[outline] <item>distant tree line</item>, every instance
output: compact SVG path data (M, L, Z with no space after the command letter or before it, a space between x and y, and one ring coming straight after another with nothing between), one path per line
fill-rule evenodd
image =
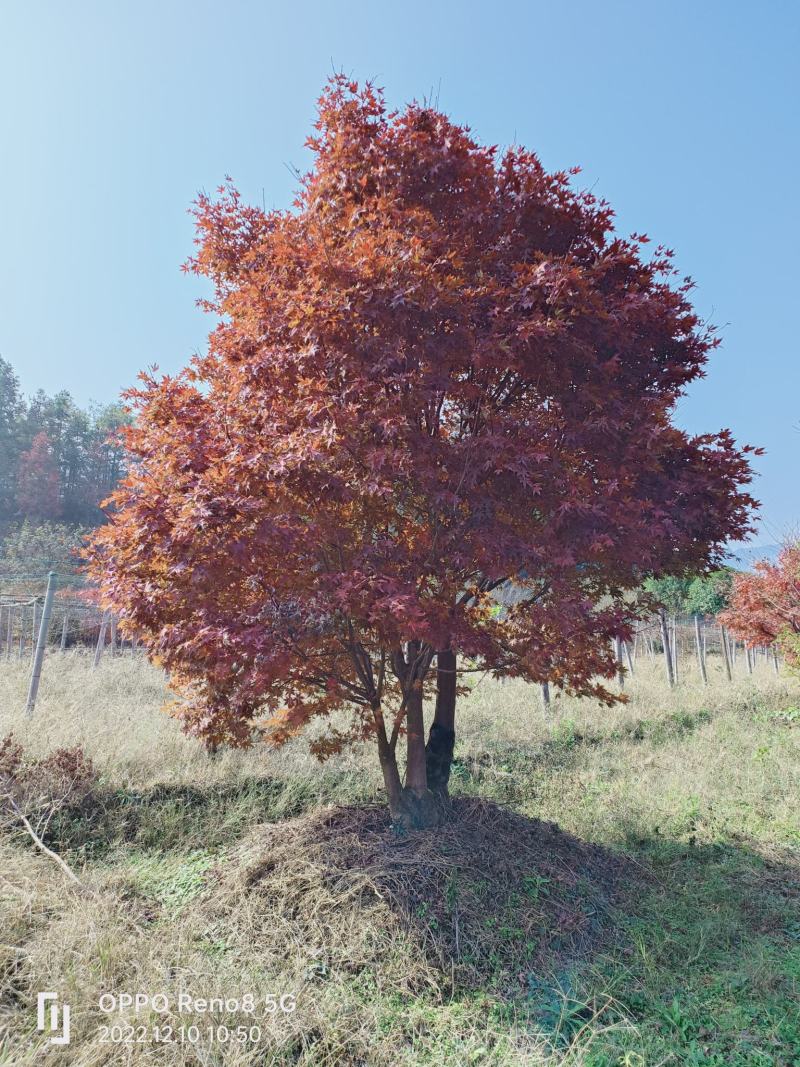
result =
M668 576L657 579L647 579L644 584L644 591L655 597L670 615L687 615L716 616L728 607L736 571L730 568L721 568L704 575L692 576Z
M41 390L28 399L23 396L18 379L11 365L0 357L0 529L8 531L12 525L54 522L71 527L93 527L103 522L103 514L99 506L117 484L124 470L124 450L113 438L116 430L129 420L120 404L80 408L67 391L60 391L51 396Z

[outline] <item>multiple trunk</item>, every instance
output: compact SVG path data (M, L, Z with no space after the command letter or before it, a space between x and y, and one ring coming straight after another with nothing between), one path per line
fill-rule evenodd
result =
M452 763L455 737L456 671L456 654L448 648L437 652L437 694L435 711L427 745L424 736L423 699L424 671L416 671L414 665L418 656L418 648L411 642L407 659L398 659L396 670L404 689L404 714L407 752L405 784L401 783L396 756L397 726L388 737L381 709L377 706L373 709L377 728L379 756L391 814L396 824L407 830L436 826L442 821L447 809L449 777Z
M456 675L457 664L455 652L448 648L440 650L437 654L437 691L434 717L425 750L427 782L429 788L443 798L447 797L449 780L453 757L455 738Z

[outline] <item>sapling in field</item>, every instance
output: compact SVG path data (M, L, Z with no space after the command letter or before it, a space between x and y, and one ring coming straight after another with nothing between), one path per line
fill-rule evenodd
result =
M677 279L667 249L645 256L645 236L618 237L609 205L573 188L571 173L548 173L529 150L486 147L440 112L418 103L390 113L379 90L334 77L320 99L310 167L291 210L266 211L246 204L230 182L196 204L197 252L187 267L213 284L206 307L219 318L206 351L175 377L148 373L128 397L137 419L125 434L132 462L91 551L91 567L107 606L169 672L183 726L210 745L287 740L314 720L328 720L310 743L320 758L362 739L376 744L392 816L406 828L434 825L441 817L453 752L458 694L469 671L490 671L613 702L621 698L603 683L616 675L615 639L629 641L639 606L626 593L649 575L681 574L717 563L724 543L750 532L749 459L726 432L691 437L671 422L677 397L700 375L717 340L691 309L689 281ZM433 703L433 723L426 741L422 706L427 695ZM397 755L405 746L405 779Z
M728 606L720 617L734 635L744 641L748 648L772 646L781 650L789 667L800 668L800 541L789 541L782 548L776 562L762 561L756 563L754 572L737 574L734 579Z

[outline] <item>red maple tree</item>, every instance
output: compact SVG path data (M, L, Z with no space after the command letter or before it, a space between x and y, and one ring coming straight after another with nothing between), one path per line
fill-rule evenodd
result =
M328 720L311 745L321 757L358 738L376 740L392 814L408 826L435 821L452 761L458 676L473 669L513 675L614 701L601 680L615 675L610 639L629 636L634 609L623 594L647 575L713 565L724 542L749 532L749 460L727 432L690 437L671 423L675 400L702 371L715 339L689 306L690 281L676 281L668 250L643 257L644 236L616 237L609 205L571 187L570 173L547 173L535 155L517 147L500 154L437 111L417 103L390 114L379 91L335 77L320 98L311 169L291 210L266 212L244 203L230 182L196 204L198 253L187 267L213 282L215 296L204 305L220 317L205 353L176 377L143 376L143 387L128 394L138 418L126 435L132 471L113 498L113 515L94 543L92 567L107 602L169 670L184 727L210 744L244 744L263 734L280 743L314 719ZM424 737L423 696L436 696L431 736ZM401 782L396 750L401 735L406 745L405 784Z
M761 561L756 563L754 572L737 574L734 579L729 606L719 617L732 633L751 647L767 646L777 644L790 666L800 667L800 542L794 541L783 546L775 563Z
M60 479L58 467L51 443L45 432L39 432L33 439L30 449L22 453L19 460L16 489L16 504L19 511L24 516L39 519L56 519L61 514Z

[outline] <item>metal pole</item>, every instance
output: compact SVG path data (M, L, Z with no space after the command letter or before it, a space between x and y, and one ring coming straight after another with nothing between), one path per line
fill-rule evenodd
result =
M43 658L46 645L55 589L57 578L55 572L51 571L48 575L48 581L44 604L34 656L26 709L28 715L32 714L35 706L41 674Z

